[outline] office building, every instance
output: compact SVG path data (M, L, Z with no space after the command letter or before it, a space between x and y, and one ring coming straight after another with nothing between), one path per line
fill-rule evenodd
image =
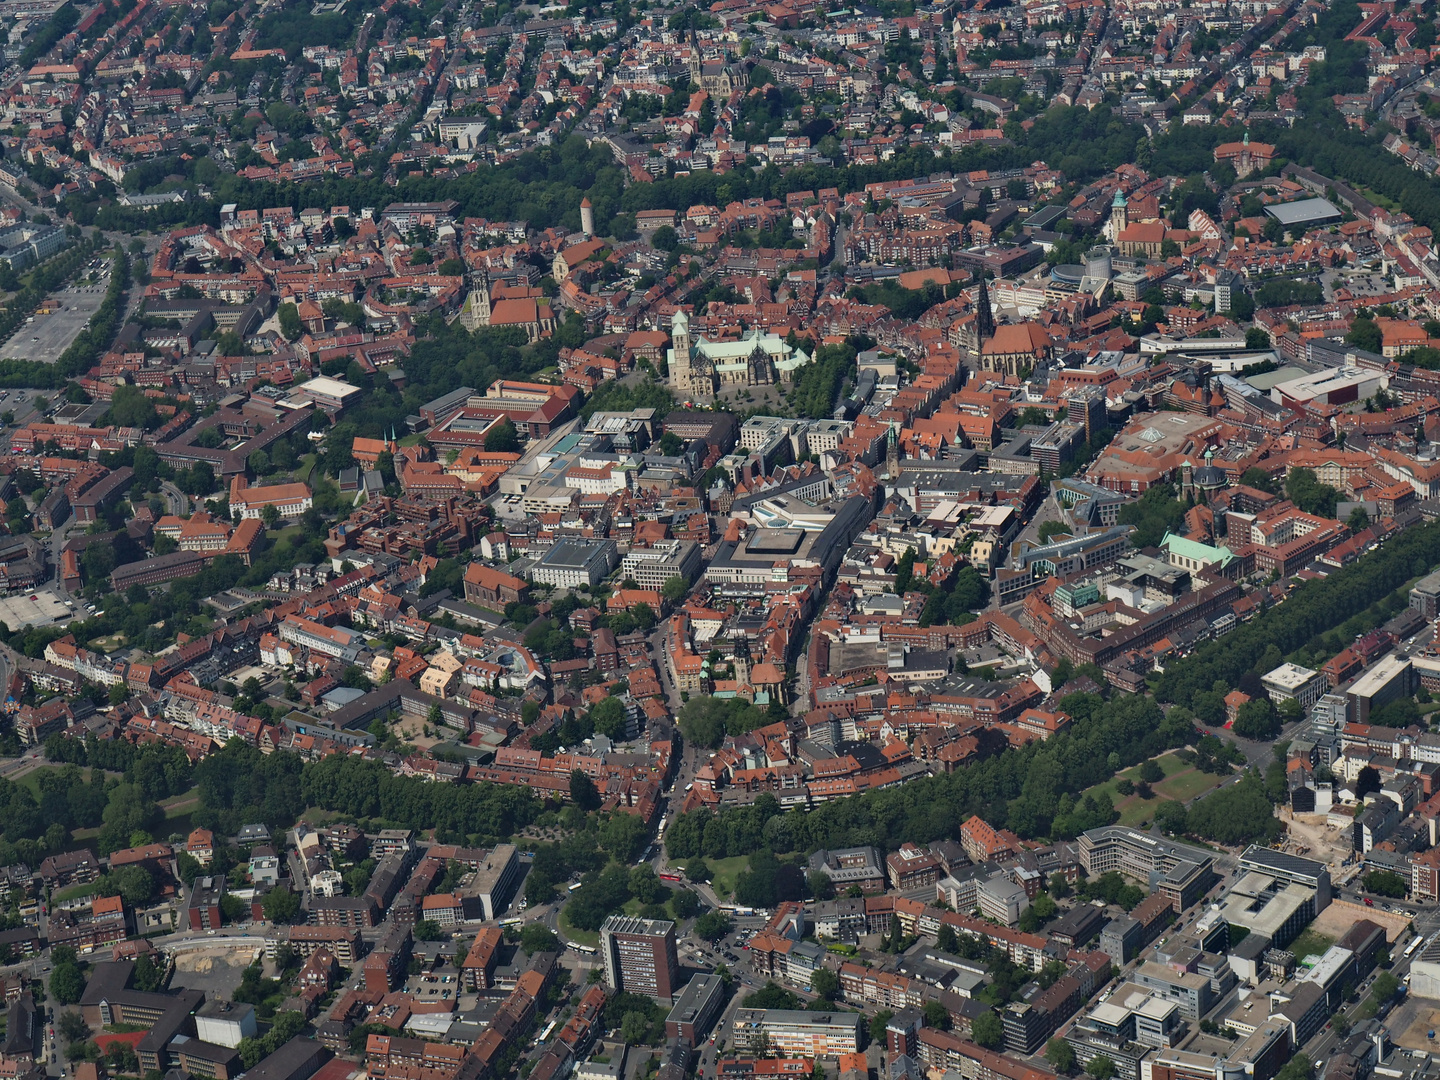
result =
M1371 715L1392 702L1411 695L1415 687L1415 671L1410 659L1392 654L1382 658L1351 685L1346 692L1354 723L1369 723Z
M1163 964L1145 960L1131 976L1131 980L1156 996L1176 1004L1185 1018L1197 1023L1213 1006L1215 997L1210 979L1192 972L1178 972Z
M622 559L621 568L623 576L634 580L641 588L659 590L670 578L679 577L688 582L693 581L700 569L701 553L699 545L693 541L670 540L660 542L652 547L632 550Z
M1152 891L1168 897L1177 914L1196 902L1210 886L1214 858L1204 850L1122 826L1112 825L1087 831L1080 838L1079 855L1082 866L1091 877L1115 870L1146 884Z
M1273 704L1278 708L1285 700L1296 700L1307 712L1328 689L1328 680L1319 672L1288 662L1263 675L1262 685Z
M1268 875L1284 883L1297 883L1313 889L1316 894L1315 915L1326 909L1331 900L1331 882L1328 870L1324 863L1284 853L1260 846L1252 845L1240 856L1239 867L1240 872L1253 871Z
M187 928L193 931L218 929L222 924L221 901L227 891L227 881L225 875L199 877L195 879L187 908Z
M606 982L615 989L646 996L670 1004L678 987L679 973L674 922L666 920L651 920L633 917L612 915L601 925L600 944Z
M554 545L530 572L534 581L559 587L594 586L607 576L618 564L618 548L614 540L604 539L567 538Z
M233 1049L238 1047L242 1039L256 1036L258 1030L255 1011L252 1005L213 999L205 1004L195 1013L196 1033L198 1039L214 1045Z
M1221 902L1221 911L1228 924L1244 927L1253 934L1261 935L1276 947L1282 948L1294 939L1316 916L1316 889L1297 882L1288 882L1258 871L1244 871Z
M491 850L474 873L469 883L461 889L462 900L475 902L478 909L469 917L482 917L486 920L496 919L507 910L521 875L521 868L517 847L509 844L500 844Z
M725 991L724 981L719 975L699 974L692 978L678 997L666 1020L666 1039L679 1039L696 1046L703 1040L721 1013L728 996Z
M732 1022L734 1047L737 1051L755 1053L764 1051L773 1056L831 1057L859 1052L863 1017L860 1013L832 1013L791 1010L742 1008L737 1011Z

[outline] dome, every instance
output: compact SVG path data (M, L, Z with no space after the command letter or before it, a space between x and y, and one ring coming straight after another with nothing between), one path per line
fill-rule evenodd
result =
M1211 489L1217 489L1226 486L1228 479L1224 470L1212 465L1205 465L1195 470L1192 479L1193 484L1198 488Z

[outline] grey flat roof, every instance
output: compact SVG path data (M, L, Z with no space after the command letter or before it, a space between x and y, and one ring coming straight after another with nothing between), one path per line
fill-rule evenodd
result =
M1325 864L1268 848L1253 845L1241 855L1241 862L1261 866L1291 876L1315 879L1322 873L1327 871Z
M1286 226L1339 219L1343 216L1340 210L1326 199L1315 197L1265 207L1265 213Z
M541 560L541 565L548 567L565 567L584 568L595 555L608 541L592 541L573 539L562 541L550 549Z

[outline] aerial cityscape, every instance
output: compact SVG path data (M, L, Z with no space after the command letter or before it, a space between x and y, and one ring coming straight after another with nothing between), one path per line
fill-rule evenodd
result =
M1440 1080L1440 9L1435 0L738 0L0 0L0 1080Z

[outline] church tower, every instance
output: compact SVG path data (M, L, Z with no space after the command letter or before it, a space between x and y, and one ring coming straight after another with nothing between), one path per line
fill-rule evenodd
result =
M581 230L587 239L594 237L595 233L593 207L587 196L580 204L580 212Z
M683 310L678 310L672 315L671 330L672 345L669 363L669 373L672 384L684 394L689 394L691 375L691 343L687 316Z
M488 269L482 269L475 281L475 285L468 299L463 324L467 330L472 332L481 327L489 326L492 315Z
M1112 212L1107 225L1108 238L1113 242L1117 240L1121 232L1128 227L1128 205L1123 192L1117 189L1116 193L1112 202Z
M893 484L898 480L899 472L899 452L897 431L899 423L892 421L889 427L887 438L887 478Z
M981 346L990 338L994 336L996 329L986 278L981 272L978 290L976 308L976 317L977 337Z
M743 631L736 634L732 641L733 654L732 661L733 677L735 682L741 686L749 685L751 666L751 652L748 638Z

